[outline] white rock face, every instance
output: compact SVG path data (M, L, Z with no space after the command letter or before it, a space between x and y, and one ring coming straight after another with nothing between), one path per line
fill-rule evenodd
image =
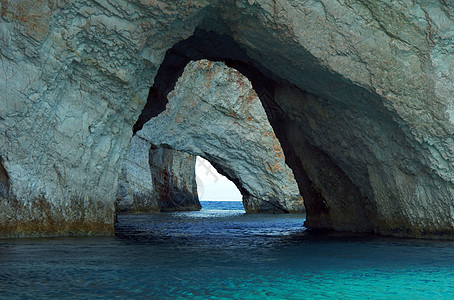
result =
M141 214L153 212L168 211L191 210L199 210L201 206L198 199L195 172L195 157L186 153L169 149L152 147L150 143L136 135L131 139L131 143L128 151L124 159L121 173L119 179L118 192L116 206L116 212L120 214Z
M166 146L206 158L236 183L242 193L244 206L247 212L304 211L304 205L291 169L286 165L283 151L269 123L262 105L249 80L235 69L227 67L224 63L201 60L188 64L173 90L168 97L169 101L164 112L147 122L137 135L155 145Z
M0 200L0 234L5 236L18 235L113 234L114 204L123 156L126 152L132 135L132 128L146 101L148 91L166 50L179 40L190 36L200 19L205 4L166 3L149 1L43 1L20 0L1 3L0 13L0 156L9 179L8 200ZM173 32L171 36L164 33L167 29Z
M18 0L1 2L0 14L0 155L4 171L0 168L3 189L0 205L0 235L104 234L113 232L114 205L118 177L132 134L131 130L146 101L146 96L168 49L192 35L196 27L229 35L248 53L247 65L259 63L271 73L277 84L273 94L275 104L285 112L280 121L270 121L297 179L307 207L307 227L371 232L405 236L454 237L454 57L454 5L449 1L384 1L354 0L342 1L320 0L298 1L245 0L231 1L130 1L110 0L44 1ZM218 57L229 51L227 47L219 50Z

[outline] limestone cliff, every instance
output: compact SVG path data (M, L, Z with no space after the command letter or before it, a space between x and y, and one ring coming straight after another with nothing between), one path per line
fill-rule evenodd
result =
M162 145L207 158L222 173L236 183L243 196L243 203L247 212L304 212L304 205L291 169L286 165L283 151L276 137L258 97L248 79L236 70L228 67L224 63L201 60L187 64L173 91L169 95L166 110L158 116L149 120L136 135L156 145Z
M183 152L167 149L154 147L148 142L136 136L133 136L129 149L124 159L121 173L119 178L118 193L116 205L116 212L120 214L139 214L164 211L195 210L199 210L201 206L198 199L195 172L195 157L189 154Z
M454 237L454 66L454 6L448 1L435 0L423 1L320 0L298 1L253 0L203 1L92 0L60 1L2 0L0 11L0 145L2 198L0 202L0 230L2 235L57 234L104 234L112 232L117 181L135 124L145 105L150 86L160 95L172 90L173 83L191 58L222 60L248 77L258 94L268 96L260 99L285 155L287 163L293 170L306 205L307 227L370 232L403 236ZM162 103L150 110L152 117L164 110L166 98L161 95ZM169 48L175 50L169 68L163 68ZM158 70L175 75L160 77Z
M8 178L9 196L0 202L0 235L25 235L113 234L114 204L122 161L132 135L132 128L146 101L148 90L166 51L172 44L190 35L202 16L203 9L207 4L195 3L191 5L140 1L135 2L115 1L1 1L0 22L0 154ZM166 29L174 32L171 37L165 33Z

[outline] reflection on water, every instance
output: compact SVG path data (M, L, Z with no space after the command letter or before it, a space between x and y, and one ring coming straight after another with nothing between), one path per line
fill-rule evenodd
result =
M204 209L200 212L165 213L147 216L121 216L117 228L117 236L110 238L64 238L52 239L0 240L0 298L137 298L146 297L163 299L188 298L196 299L229 298L260 299L264 298L297 299L327 298L422 299L432 298L447 299L454 297L454 242L409 240L349 235L316 236L306 233L302 225L305 216L297 215L245 215L240 203L211 203L202 203Z
M239 248L243 247L262 246L269 244L278 244L284 241L286 236L304 232L303 224L305 215L274 215L246 214L241 202L213 201L203 201L203 209L199 211L166 213L151 215L131 216L119 216L119 224L117 228L117 238L145 240L159 242L172 243L179 247L187 247L216 249L230 247Z

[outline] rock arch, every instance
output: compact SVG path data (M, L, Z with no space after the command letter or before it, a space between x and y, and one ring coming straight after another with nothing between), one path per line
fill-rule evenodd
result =
M309 133L304 133L304 129L309 127L301 117L288 119L292 116L298 115L301 106L298 100L315 99L323 105L329 101L306 91L300 88L290 81L280 77L247 54L247 47L239 44L229 35L197 28L191 37L175 44L172 48L168 50L155 79L154 85L151 87L146 105L134 126L134 133L141 129L146 121L164 111L167 104L167 96L174 87L185 66L191 61L205 58L216 61L222 61L228 66L238 70L248 78L258 95L269 121L282 145L287 163L292 169L304 199L308 212L308 219L305 226L315 229L334 229L344 231L355 231L366 232L373 231L366 207L370 205L367 196L362 195L359 189L344 172L323 150L313 146L309 139ZM339 78L330 78L339 86L347 85L346 89L351 89L347 83L342 83ZM387 114L388 112L377 105L376 110ZM325 130L330 133L330 128Z
M157 89L151 91L146 107L135 126L146 120L147 113L154 116L162 110L166 103L166 97L185 64L192 58L207 58L224 61L247 75L254 87L260 94L260 98L275 132L283 147L287 162L294 172L307 207L307 227L315 229L332 229L344 231L377 232L396 235L431 235L420 229L408 230L408 217L422 224L426 210L420 210L415 204L411 207L418 212L418 218L409 217L409 210L400 202L415 201L424 187L433 185L431 175L425 178L419 175L426 166L420 164L414 151L425 151L417 144L411 144L412 134L407 132L395 112L384 107L381 96L327 71L312 61L309 76L307 69L302 73L303 79L308 76L316 77L303 85L310 90L316 85L318 95L301 88L288 79L280 77L249 56L244 48L229 36L197 29L193 36L176 44L167 54L162 66L164 71L156 76ZM415 188L416 180L423 180L419 184L422 188ZM329 81L339 90L326 86ZM405 186L410 182L413 193ZM383 146L393 150L387 153ZM370 127L366 132L365 123ZM432 225L439 221L431 220ZM445 214L439 209L438 214Z
M419 2L415 1L287 1L255 0L192 2L190 6L180 1L96 1L40 1L31 6L29 0L20 0L0 8L0 47L1 51L0 94L0 153L9 177L11 199L15 199L14 207L0 211L0 224L14 234L112 234L116 186L124 155L132 135L131 130L146 102L148 91L168 50L192 36L197 28L230 37L247 55L246 61L232 59L237 63L253 66L272 79L271 108L264 107L306 202L309 228L362 231L403 236L454 237L454 107L451 100L454 93L452 38L454 7L442 1ZM220 42L220 49L228 54L230 49ZM186 49L188 54L203 48ZM254 83L253 78L238 68Z
M282 149L269 123L264 110L249 80L235 69L229 68L223 63L202 60L189 62L172 91L168 96L169 101L166 110L156 117L150 119L136 135L154 145L163 146L201 156L207 159L222 173L236 184L243 196L243 203L247 212L304 212L304 206L292 171L286 164Z

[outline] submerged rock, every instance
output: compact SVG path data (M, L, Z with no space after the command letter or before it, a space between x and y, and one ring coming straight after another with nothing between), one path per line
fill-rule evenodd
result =
M168 147L204 157L210 161L220 173L224 174L236 184L243 196L243 202L247 212L297 212L304 211L304 204L291 169L286 165L283 151L268 120L260 101L249 80L237 70L227 67L224 63L202 60L189 63L168 97L169 101L165 111L158 116L149 120L137 134L137 135L153 144Z
M122 171L119 178L118 193L116 205L116 212L120 214L141 214L153 212L168 211L195 210L199 210L201 206L198 199L195 172L195 156L182 152L174 150L154 147L147 141L137 136L134 136L123 163Z

